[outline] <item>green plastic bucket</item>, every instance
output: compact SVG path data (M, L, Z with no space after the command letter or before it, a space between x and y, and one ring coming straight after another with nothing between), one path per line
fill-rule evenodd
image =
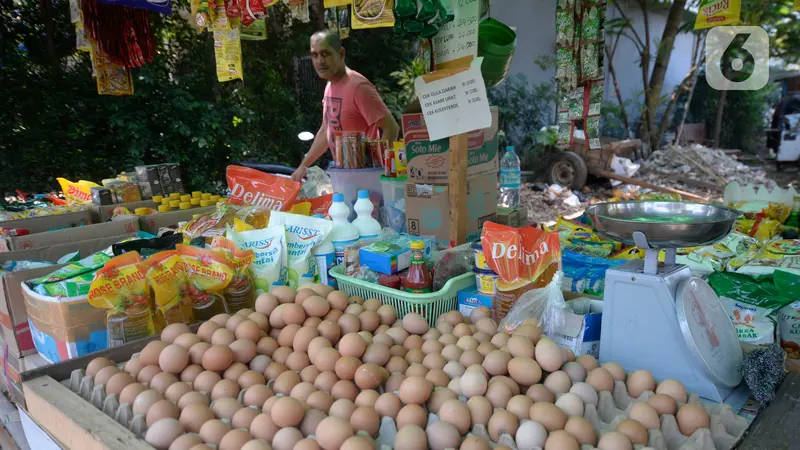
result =
M479 24L478 41L478 56L483 56L482 72L486 86L493 87L503 81L508 74L517 43L517 37L515 32L508 26L492 18L488 18Z

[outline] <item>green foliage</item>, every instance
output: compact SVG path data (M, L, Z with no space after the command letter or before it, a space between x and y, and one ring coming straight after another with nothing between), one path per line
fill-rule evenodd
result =
M720 144L722 148L740 149L744 151L753 152L763 145L762 141L763 131L769 124L768 115L770 108L779 100L779 91L776 83L769 83L763 88L756 91L728 91L721 133ZM705 73L700 73L687 117L686 123L704 123L710 134L714 127L719 98L719 92L710 87L705 78ZM675 123L681 118L676 117ZM680 111L675 111L676 116ZM681 104L685 101L680 99Z
M426 73L426 68L425 61L420 58L416 58L409 63L403 64L400 70L395 71L390 74L396 85L392 86L383 86L381 91L383 99L396 118L399 120L405 107L416 99L414 83L416 78Z
M127 97L98 96L88 54L75 52L75 37L67 0L52 0L52 18L40 11L40 2L32 0L0 0L0 144L0 192L18 188L34 192L59 188L54 178L101 180L138 165L177 161L183 166L184 178L190 188L206 190L224 181L224 169L234 159L291 165L297 164L309 147L297 138L299 131L316 131L321 121L321 90L296 85L295 60L308 54L308 38L316 29L314 17L309 25L291 22L288 9L281 3L269 8L268 40L242 42L244 81L217 83L211 34L198 32L176 12L168 16L151 14L152 28L159 50L153 63L133 71L135 95ZM409 59L410 43L394 38L391 30L354 31L345 43L348 65L379 84L386 84L391 72ZM175 9L188 7L185 0L180 0Z

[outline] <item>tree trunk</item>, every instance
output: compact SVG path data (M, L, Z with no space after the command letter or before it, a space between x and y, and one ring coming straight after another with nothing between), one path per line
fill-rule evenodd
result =
M654 118L658 107L658 103L672 52L676 35L677 35L682 15L686 4L686 0L675 0L670 6L667 18L656 56L649 82L645 89L650 93L646 97L647 104L646 106L648 114L651 118L649 125L651 133L649 137L651 148L655 148L659 143L654 140L660 138L655 129Z
M722 123L723 116L726 103L728 90L721 90L719 93L719 99L716 113L714 130L713 145L714 148L719 148L721 143L720 142Z
M607 66L620 108L620 112L626 132L627 138L633 138L629 120L617 78L613 61L616 51L617 45L622 35L617 35L615 40L611 47L605 45L605 50L607 57Z
M45 27L45 34L48 63L55 66L57 60L56 55L54 41L55 28L54 24L52 4L50 0L40 0L39 3Z

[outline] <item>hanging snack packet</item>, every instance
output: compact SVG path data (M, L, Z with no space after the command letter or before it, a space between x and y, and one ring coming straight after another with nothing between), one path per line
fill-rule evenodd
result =
M212 249L219 249L227 252L234 271L232 280L223 293L230 313L232 314L246 308L251 309L255 308L255 300L256 296L254 283L250 271L250 267L255 258L254 250L239 250L234 242L230 239L220 236L213 238L212 245Z
M241 44L239 29L237 27L228 29L217 29L213 30L214 53L215 55L217 77L219 82L224 82L243 78Z
M281 212L273 212L270 217L270 227L277 226L285 226L287 249L288 285L294 287L308 282L315 283L319 282L319 272L315 259L310 256L312 248L322 243L331 230L332 222L328 220Z
M91 188L96 187L103 187L95 183L89 181L81 180L77 182L72 182L64 178L59 177L57 180L61 187L68 204L92 204L92 197Z
M190 324L194 321L192 300L188 293L188 284L184 265L178 252L174 250L158 252L148 258L141 265L151 289L154 302L154 320L156 329L161 330L169 324L178 323Z
M351 25L352 29L365 29L383 27L393 27L395 23L395 19L393 10L394 4L393 0L373 1L375 0L353 0L352 7L352 21Z
M99 270L91 284L88 301L94 307L108 310L107 315L108 346L113 347L156 334L151 312L149 290L144 272L140 266L143 258L135 251L114 258L107 262L103 268Z
M740 23L741 0L701 0L699 6L694 29L700 29L709 28L722 25L734 25Z
M240 250L252 250L254 254L254 259L250 267L253 276L256 295L268 292L272 286L286 286L288 277L287 266L287 243L283 226L276 226L240 232L228 227L226 236L233 241Z
M228 286L232 279L234 271L225 253L219 250L205 249L179 244L176 248L184 265L188 283L188 292L193 304L193 314L195 319L203 321L208 320L215 315L228 312L223 293L224 289Z
M545 232L532 227L514 228L490 222L486 222L481 235L481 240L487 264L498 275L497 284L497 289L501 291L510 291L521 287L529 283L533 283L546 285L549 280L539 279L542 275L555 273L551 266L560 267L561 249L557 233Z
M257 170L239 166L232 165L227 167L226 174L228 186L231 191L230 203L235 204L244 204L264 206L271 210L287 211L292 207L300 190L301 183L294 181L290 178L264 173Z

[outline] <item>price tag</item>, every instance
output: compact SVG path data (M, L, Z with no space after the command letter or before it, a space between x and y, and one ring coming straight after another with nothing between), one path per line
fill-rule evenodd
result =
M470 68L443 74L435 72L424 77L418 77L415 81L415 89L421 105L430 140L434 141L459 134L490 127L492 123L492 119L484 81L480 69L483 58L477 58L471 63Z
M444 0L453 2L455 20L444 25L432 40L434 61L437 69L458 66L466 66L477 54L477 45L479 17L479 6L480 0Z

